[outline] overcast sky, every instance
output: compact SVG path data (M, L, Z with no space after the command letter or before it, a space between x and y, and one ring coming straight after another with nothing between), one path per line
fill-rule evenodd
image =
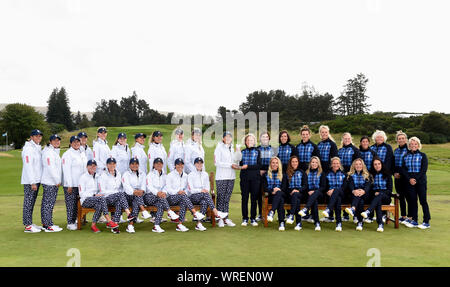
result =
M304 82L314 86L317 91L330 93L337 97L348 79L361 72L369 78L367 93L372 110L422 112L437 111L449 113L450 52L449 17L450 1L384 1L380 0L328 1L245 1L203 1L101 1L59 0L49 1L1 0L0 5L0 103L21 102L37 106L44 106L53 88L63 86L68 90L72 111L92 112L100 99L117 99L131 95L133 89L156 110L184 113L201 113L214 115L220 105L233 109L243 102L248 94L256 90L283 89L289 94L299 93Z

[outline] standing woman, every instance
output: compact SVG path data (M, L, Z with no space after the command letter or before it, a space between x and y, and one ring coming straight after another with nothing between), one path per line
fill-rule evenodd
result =
M407 187L409 199L408 205L411 205L411 211L412 221L405 223L406 226L411 228L416 227L423 229L430 228L429 220L431 219L430 213L426 197L427 189L427 178L426 174L428 166L428 160L426 154L420 151L422 147L420 140L416 137L409 138L408 144L409 152L403 157L402 174L404 176L408 183ZM419 201L422 207L423 213L423 222L420 226L418 223L418 212L417 197L419 197Z
M267 221L272 222L276 210L278 212L279 230L284 232L285 228L284 217L285 219L284 200L285 192L288 186L287 177L283 176L281 159L274 157L270 160L268 172L263 178L264 191L269 194L269 202L272 202L272 208L269 212L267 216Z
M177 127L175 131L175 139L170 143L170 147L168 155L168 162L169 172L173 171L175 168L174 163L175 159L180 158L185 159L185 144L183 140L184 134L183 130L179 127Z
M370 138L367 136L363 136L360 140L360 144L359 148L361 155L361 157L364 161L366 168L370 170L372 166L372 163L373 159L378 155L375 151L370 148Z
M276 153L278 158L281 160L282 167L282 171L285 172L287 169L288 163L291 156L296 154L296 148L292 145L290 143L290 137L287 131L285 130L284 130L280 132L279 137L279 146Z
M191 134L191 138L186 142L185 155L185 171L188 175L191 171L195 171L196 169L194 165L194 160L199 157L203 159L205 158L205 152L202 146L202 133L201 129L197 128L194 128ZM204 170L204 166L203 164L203 168Z
M42 153L42 161L43 165L41 182L43 186L43 194L41 208L41 221L46 232L58 232L63 229L58 226L54 225L52 219L53 211L56 200L59 187L61 185L62 175L62 162L60 156L60 144L61 138L56 134L50 136L50 141L44 149Z
M40 130L36 129L31 132L29 141L25 142L22 152L23 169L22 170L21 182L24 186L23 216L23 223L25 226L24 232L29 233L33 233L40 232L42 228L32 223L32 219L33 211L41 181L42 167L42 148L40 144L43 134Z
M65 200L67 215L67 230L77 230L77 227L75 223L77 218L77 203L79 195L78 186L80 177L85 173L86 167L86 157L81 153L80 148L80 140L77 135L70 138L70 148L63 154L62 159L63 181L63 187L65 196Z
M366 211L362 212L361 215L363 218L367 218L371 212L376 211L376 218L378 226L377 231L382 233L384 230L383 217L381 207L381 205L390 204L391 200L392 188L393 187L391 174L386 168L382 160L378 157L375 157L372 163L372 172L373 182L371 190L372 201L369 207Z
M163 137L163 136L162 132L158 131L154 131L151 138L148 151L148 162L151 163L153 162L155 158L159 158L158 157L162 159L164 163L163 168L163 173L166 174L167 172L167 153L162 143ZM153 169L153 165L150 164L149 169L151 172Z
M267 171L269 166L270 159L275 156L277 156L277 152L270 144L270 134L267 132L262 132L260 135L260 146L259 144L258 149L260 152L260 158L261 162L260 171L260 176L263 177ZM261 179L257 199L258 207L259 211L259 215L256 220L258 221L262 220L262 195L261 191L262 185L262 181Z
M257 210L257 199L260 194L260 165L261 167L260 151L256 147L256 137L252 134L247 134L244 139L244 141L246 148L242 152L242 159L239 164L241 169L240 176L240 185L242 198L241 205L242 216L243 220L241 226L247 226L249 218L248 215L248 200L250 195L251 206L250 209L250 224L253 226L259 226L256 220Z
M315 227L315 231L320 231L321 229L318 212L318 201L323 198L323 193L326 187L326 174L322 170L320 158L313 156L310 161L309 166L306 172L307 178L307 193L308 199L305 208L299 211L299 216L305 216L311 208L311 210L314 221Z
M222 141L218 143L214 152L214 159L216 168L216 172L215 176L217 193L217 209L222 212L229 213L229 203L233 191L234 183L236 177L235 170L240 169L239 165L233 162L235 157L232 140L232 133L226 130L223 135ZM224 227L225 225L232 227L236 225L227 217L225 220L219 218L218 227Z
M348 188L352 195L351 207L345 209L347 213L358 219L357 224L356 231L362 231L363 227L363 219L361 213L364 208L364 204L367 204L367 200L369 196L372 178L365 165L363 159L357 158L353 163L348 174L347 178L347 182Z
M319 128L319 134L321 138L321 142L317 145L319 152L319 156L323 170L326 174L330 169L330 162L331 158L338 156L338 151L337 146L334 140L330 134L330 130L328 126L322 124Z
M310 140L311 136L311 132L308 126L304 125L301 129L300 131L301 135L301 141L296 147L296 154L300 162L300 168L302 171L306 171L308 167L310 160L312 156L319 156L319 151L317 145L311 142Z
M326 195L330 198L326 209L322 212L325 217L329 217L334 210L336 217L336 228L335 230L339 232L342 231L341 206L342 198L344 197L345 177L346 177L343 171L342 165L339 157L335 157L331 159L331 168L330 172L326 176L326 190L325 188Z
M97 173L100 174L106 171L106 160L111 157L111 151L108 145L108 143L106 139L107 135L107 131L105 127L99 127L97 131L97 138L93 143L93 158L97 163Z
M382 160L385 167L388 172L389 172L392 176L393 172L394 159L393 152L392 146L386 143L387 139L387 137L384 131L377 130L373 133L372 138L375 143L375 144L371 146L371 149L375 151L376 152L378 157Z
M134 147L131 148L132 156L133 158L137 158L140 164L139 165L139 172L145 174L147 174L147 163L148 157L144 149L145 147L145 140L147 136L146 134L142 133L137 133L135 136L135 143Z
M345 173L349 173L350 167L355 159L360 158L361 158L361 155L359 149L353 145L352 141L352 137L350 133L346 132L342 135L341 147L338 152L338 155L341 161L343 169Z
M407 222L407 218L411 216L409 211L409 209L407 213L407 202L408 204L408 210L410 207L408 201L408 194L407 190L408 186L408 183L406 179L402 174L402 169L403 157L407 154L408 150L407 143L407 135L400 130L396 134L396 139L398 146L394 151L394 169L393 167L394 175L394 183L396 192L399 196L400 208L401 216L399 220L402 224Z
M301 217L298 213L300 209L300 201L302 197L306 195L307 185L307 177L301 168L298 157L294 155L290 158L286 174L283 176L286 176L288 181L288 187L286 190L286 202L289 202L291 205L290 213L286 221L287 224L294 224L294 215L297 224L294 229L298 231L302 229Z
M80 139L80 150L85 156L87 160L92 160L93 158L93 152L91 148L87 145L88 136L86 132L80 132L79 131L78 136Z
M131 157L131 151L127 143L127 136L125 133L121 132L122 133L119 133L116 141L112 148L111 153L112 158L114 158L116 162L117 162L116 167L120 174L120 175L124 174L127 170L128 169L129 161Z

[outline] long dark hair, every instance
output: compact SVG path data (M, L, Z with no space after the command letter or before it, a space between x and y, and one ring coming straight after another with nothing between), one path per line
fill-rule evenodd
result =
M380 173L382 173L384 179L389 178L387 177L391 176L390 172L386 169L385 165L381 159L380 157L376 156L375 155L372 161L370 173L372 174L373 178L375 178L375 176L378 172L375 170L374 163L376 160L380 161L382 167Z
M294 174L296 170L295 171L291 164L291 163L293 159L297 159L298 163L298 165L297 170L300 166L300 163L299 158L295 155L294 155L290 157L288 164L287 170L286 172L288 176L288 179L291 180L291 179Z

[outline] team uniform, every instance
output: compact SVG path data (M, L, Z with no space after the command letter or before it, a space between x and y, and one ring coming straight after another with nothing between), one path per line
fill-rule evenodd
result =
M354 174L348 176L347 180L348 190L350 191L352 199L351 200L351 206L356 208L354 209L350 208L350 210L345 209L355 217L356 215L358 222L358 231L363 225L363 219L361 214L364 210L364 205L369 203L371 183L370 178L365 179L362 173L362 170L359 174L356 170ZM365 194L361 196L354 196L353 191L358 189L364 190Z
M168 164L169 172L173 171L175 169L175 165L174 163L176 159L180 158L184 160L185 160L185 154L186 146L184 142L183 141L173 140L170 144L169 152L168 157ZM185 172L186 168L184 168Z
M372 164L374 157L378 156L377 155L377 153L369 147L368 149L363 149L361 146L359 150L360 151L361 157L362 158L367 169L370 173L372 170Z
M410 201L408 203L411 207L411 213L412 221L407 224L408 227L413 227L428 228L431 217L426 197L427 195L427 178L426 174L428 167L428 160L426 154L420 151L408 151L406 155L403 157L402 170L402 174L407 181L407 190ZM417 222L418 220L418 209L417 198L418 196L423 212L423 224L419 226ZM416 181L416 185L411 185L409 181L413 177Z
M315 226L317 231L320 231L320 225L318 211L318 202L323 199L323 193L326 188L326 175L323 171L319 176L318 169L311 169L307 175L307 188L305 192L307 197L305 208L298 213L304 217L310 209L311 210L311 214L313 218ZM314 191L310 196L308 193L309 191Z
M153 165L152 164L155 158L161 158L163 161L163 168L162 170L166 175L167 171L167 154L165 149L162 143L157 144L159 143L152 142L149 146L148 153L148 162L150 163L149 170L150 171L154 170L153 169Z
M268 193L269 197L268 196L269 203L272 202L272 208L269 212L268 216L268 220L270 223L273 219L274 212L277 211L279 224L281 228L284 228L284 223L285 213L284 206L285 198L284 200L285 193L288 187L288 183L287 176L283 176L281 182L277 176L278 172L282 171L272 171L272 179L267 172L263 178L264 191ZM274 195L272 193L276 187L280 189Z
M240 166L247 165L247 169L241 170L240 175L240 186L242 199L241 202L241 207L243 222L247 222L249 220L248 213L248 200L250 195L251 206L250 211L250 219L252 224L256 224L257 206L257 199L260 194L260 177L261 162L260 151L256 147L246 148L247 149L242 150L242 158L239 164Z
M128 170L129 162L131 158L131 151L128 145L129 144L123 145L119 143L118 143L112 147L111 151L111 155L117 162L117 166L116 164L117 171L121 174L125 173Z
M340 231L342 227L341 206L342 200L344 196L345 180L345 175L340 169L336 172L331 170L325 177L326 181L326 187L324 190L324 195L326 198L328 190L335 189L330 197L328 202L327 209L325 209L323 213L327 217L332 214L333 210L334 210L336 217L336 230Z
M62 161L60 157L60 148L55 148L51 145L47 145L44 149L42 153L42 163L43 165L41 182L43 186L43 194L41 208L41 220L43 227L48 229L53 232L54 226L52 218L53 210L56 200L59 187L58 185L61 185L62 181Z
M283 169L282 173L283 171L284 173L287 169L288 163L291 156L296 155L296 148L292 145L288 143L284 143L286 144L280 144L276 151L277 157L281 160Z
M323 140L317 144L317 147L319 152L319 156L321 163L322 168L324 172L328 172L330 169L330 164L331 158L338 156L338 151L337 146L335 142L328 138L329 139Z
M308 186L307 177L303 170L301 170L299 165L299 169L295 170L290 180L286 172L283 176L288 179L288 186L286 190L285 198L286 198L285 202L291 204L290 215L289 213L287 224L293 224L294 216L298 227L296 228L301 228L301 217L298 213L300 210L300 202L302 198L306 198L305 194ZM300 192L293 192L293 190L297 190Z
M80 202L83 208L94 208L95 212L93 216L92 222L97 223L101 215L108 215L108 209L106 201L105 196L95 196L99 193L98 184L99 175L96 172L92 175L87 172L85 172L79 179L78 189L80 198Z
M390 204L393 184L392 183L392 177L384 175L380 171L373 176L373 183L371 187L371 193L370 195L372 199L369 208L364 212L360 214L365 218L372 212L376 210L376 218L379 228L378 232L383 230L383 217L381 209L381 205ZM374 194L378 191L378 195Z
M394 161L393 150L391 146L390 145L383 142L381 145L373 144L370 148L376 152L378 157L381 159L386 169L392 174Z
M194 165L194 160L199 157L203 159L204 161L205 157L205 152L203 148L201 143L196 142L191 139L188 139L185 145L185 161L184 159L185 165L185 172L189 174L191 171L195 171L196 169ZM202 169L205 170L205 164Z
M407 212L407 204L409 200L408 195L408 182L405 177L402 173L402 168L403 158L408 152L407 144L397 147L394 151L394 165L393 172L400 175L400 179L394 178L394 183L395 189L399 197L400 208L401 216L404 217L408 215L410 218L410 211ZM408 210L410 207L408 203Z
M138 171L134 172L129 169L122 175L122 183L123 191L125 192L125 196L128 202L128 205L132 207L131 216L137 218L140 210L140 206L144 206L143 196L138 196L133 194L135 190L141 190L146 191L146 175Z
M260 152L260 159L261 161L260 170L263 171L267 172L271 157L277 156L277 150L275 149L270 145L266 146L261 145L257 147ZM260 184L259 191L257 198L258 207L259 211L259 215L257 220L261 218L262 218L262 196L261 192L262 186L262 180L260 180Z
M120 222L120 218L122 214L122 210L130 208L129 207L125 194L122 189L122 176L119 170L115 170L114 174L112 174L108 171L107 171L100 175L99 180L98 178L99 193L104 195L108 207L115 207L115 211L111 219L118 224Z
M361 155L359 149L354 146L353 144L346 145L348 146L343 145L343 147L339 149L338 154L339 157L341 161L341 163L345 173L348 173L352 164L355 159L360 158L361 158Z
M148 173L147 167L148 163L148 157L144 149L145 147L146 146L139 144L141 143L136 142L134 146L134 147L131 148L132 156L133 158L137 158L139 162L139 173L146 174Z
M99 137L97 140L93 141L93 158L97 163L97 173L101 174L102 173L106 171L106 162L108 158L112 157L111 151L108 145L106 140L101 140Z
M87 160L93 160L94 158L93 154L93 150L86 144L87 145L80 145L80 150L85 156Z
M299 166L302 171L306 171L308 168L309 163L312 156L319 156L319 151L317 145L308 140L305 144L302 140L296 147L296 155L298 156L299 160ZM285 168L283 172L286 172Z

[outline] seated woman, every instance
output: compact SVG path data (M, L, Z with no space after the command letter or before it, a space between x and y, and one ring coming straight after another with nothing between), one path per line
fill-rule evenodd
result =
M301 217L298 213L300 209L300 202L301 198L305 195L307 187L307 178L304 172L300 167L299 158L296 156L292 156L289 161L287 170L286 174L288 182L288 187L286 191L286 201L291 203L291 207L290 212L286 221L287 224L294 224L294 216L295 214L296 225L294 229L298 231L302 229Z
M128 203L125 196L125 193L122 191L121 174L116 168L116 159L112 157L107 159L106 164L106 170L99 178L98 187L99 185L99 192L105 196L106 202L108 207L111 206L115 207L115 211L112 215L114 223L119 223L123 209L127 215L127 221L132 221L136 218L130 212ZM112 233L119 233L119 228L112 229Z
M153 232L160 233L165 232L160 226L164 210L167 210L168 215L170 219L174 221L178 219L179 217L175 212L170 209L170 206L167 200L167 194L163 190L166 183L166 179L167 175L163 173L163 160L159 157L154 159L153 164L153 169L148 173L146 183L146 192L144 196L144 201L145 205L150 206L157 206L157 211L155 217L154 226L152 230Z
M95 160L89 160L87 163L87 171L80 178L78 187L79 191L80 200L82 207L87 208L94 208L95 212L92 219L91 230L95 233L101 232L96 225L102 213L107 220L106 226L113 229L118 228L118 224L112 221L108 213L108 208L104 194L98 193L98 176L96 173L97 164Z
M376 211L376 218L378 225L377 232L384 232L383 217L381 207L381 205L390 204L393 184L391 175L389 171L385 167L381 159L377 155L374 159L372 163L372 175L374 181L371 190L372 201L369 207L366 211L362 212L361 215L363 218L367 218L372 211Z
M150 218L150 214L144 208L144 202L143 197L145 193L146 187L146 175L139 171L139 161L136 157L132 157L129 162L129 168L122 176L122 184L128 204L132 206L132 212L131 214L134 220L130 221L127 227L126 231L130 233L135 233L134 224L138 216L139 211L142 210L142 215L144 219Z
M200 214L206 215L207 210L208 206L213 212L216 218L225 219L228 215L228 213L222 212L217 210L211 197L209 193L210 189L210 183L209 178L207 172L203 171L203 160L201 157L197 157L194 161L195 170L190 172L187 178L188 184L188 188L189 198L192 204L199 204L201 207ZM198 220L195 229L201 231L205 231L206 229L202 224L202 220Z
M370 174L367 169L362 159L358 158L359 159L354 160L350 168L347 178L347 184L348 188L351 192L352 198L351 207L345 209L347 213L358 219L357 224L356 231L362 231L363 227L363 219L361 213L364 208L364 204L368 202L369 195L371 184L372 179Z
M321 161L317 156L313 156L310 161L308 169L306 170L307 182L307 187L306 191L308 197L306 205L303 209L299 211L299 216L305 216L310 209L312 211L311 215L313 216L315 227L315 231L320 231L321 229L318 212L318 201L322 199L325 188L326 182L326 174L322 172Z
M275 211L278 211L279 230L284 232L285 228L284 217L285 217L284 210L284 194L287 187L287 177L283 175L282 168L282 164L281 160L277 157L272 157L269 163L268 171L263 178L264 191L269 194L269 199L272 203L272 208L269 212L267 218L268 222L272 222Z
M184 166L184 162L181 158L175 159L175 169L168 174L164 190L167 194L167 201L171 206L178 205L180 206L179 221L176 228L176 231L185 232L190 230L182 224L185 219L186 208L188 208L192 213L194 217L194 220L202 220L205 216L200 212L195 210L193 205L187 194L187 175L183 172Z
M344 194L345 180L345 175L342 169L341 162L338 156L331 159L331 168L330 172L326 176L326 186L325 190L326 194L330 199L326 209L322 212L325 217L329 217L332 213L334 209L336 218L336 228L335 230L339 232L342 231L341 205Z

